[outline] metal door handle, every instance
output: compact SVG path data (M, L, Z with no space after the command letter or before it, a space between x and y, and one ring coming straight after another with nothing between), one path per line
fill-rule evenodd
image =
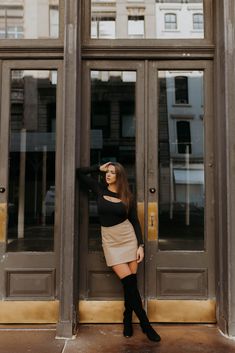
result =
M4 193L6 189L4 187L0 187L0 193Z
M150 226L153 227L154 226L155 216L156 215L152 214L150 216Z
M148 205L148 241L150 241L157 240L158 236L158 206L156 202L149 202Z

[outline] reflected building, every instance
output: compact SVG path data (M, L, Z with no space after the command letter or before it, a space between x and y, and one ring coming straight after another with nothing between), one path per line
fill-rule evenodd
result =
M19 0L15 1L9 0L2 0L0 4L0 39L31 39L35 38L39 39L52 38L58 38L59 34L59 0L41 0L37 1L27 0Z
M92 20L91 23L91 38L108 39L122 39L126 38L133 39L150 38L148 39L161 38L204 38L203 0L187 0L183 1L179 0L150 0L146 1L118 0L109 1L97 0L92 0L91 5Z
M203 89L203 72L197 71L159 71L159 89L160 93L159 104L159 215L159 226L160 246L161 250L182 248L182 241L186 248L197 249L203 249L204 200L204 127L203 116L204 112L203 101L204 90ZM164 240L168 239L168 243L165 242L161 243L161 239Z
M10 127L11 131L10 138L9 189L9 193L8 198L9 206L8 235L8 243L7 247L8 251L34 251L45 250L49 251L53 250L54 240L55 186L56 132L56 99L57 71L37 70L11 70L11 84Z

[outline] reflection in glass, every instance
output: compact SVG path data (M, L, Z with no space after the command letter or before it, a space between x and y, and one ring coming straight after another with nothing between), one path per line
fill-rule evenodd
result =
M121 163L126 168L132 190L135 194L135 94L136 72L126 71L91 71L91 137L90 146L91 144L90 156L91 164L101 164L110 161L116 161ZM94 196L90 192L89 201L89 251L101 251L101 242L100 227L98 218L96 202Z
M52 251L54 239L55 187L55 178L56 100L57 72L40 70L36 71L27 70L23 71L15 70L11 70L11 77L10 144L9 173L9 188L8 203L9 207L8 228L8 240L7 251Z
M187 39L204 38L204 23L203 0L143 0L139 1L121 0L112 0L108 1L100 0L90 0L91 8L91 38L108 39L148 38L151 39Z
M188 104L188 77L184 76L176 76L175 79L175 104Z
M203 15L200 13L196 13L194 14L193 15L193 29L196 30L203 30Z
M177 18L176 14L172 13L166 13L165 16L165 30L176 30L177 28Z
M205 192L204 187L204 141L203 102L203 71L158 71L159 97L159 127L158 132L159 144L158 148L159 156L159 250L204 250L204 210L205 204L204 196ZM175 104L178 77L184 78L185 83L187 80L187 95L184 88L180 90L182 98L187 96L187 105L183 104Z
M59 0L4 0L0 5L0 39L32 39L59 38Z
M99 38L114 39L115 37L115 19L111 17L103 17L95 16L93 15L92 19L91 34L91 38Z

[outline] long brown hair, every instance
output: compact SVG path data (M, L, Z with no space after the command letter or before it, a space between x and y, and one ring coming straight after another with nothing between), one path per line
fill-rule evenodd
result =
M115 167L116 176L116 180L117 192L118 196L126 206L127 210L128 213L129 211L130 205L132 201L133 197L133 196L130 189L126 172L124 168L120 163L116 162L112 162L108 165L111 165Z

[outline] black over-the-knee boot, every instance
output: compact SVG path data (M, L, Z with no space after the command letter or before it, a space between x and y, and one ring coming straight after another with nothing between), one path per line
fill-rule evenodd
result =
M131 337L133 334L132 320L132 316L133 310L129 303L127 296L124 289L124 305L125 309L123 315L123 322L124 326L123 329L123 335L126 337Z
M124 289L124 293L126 299L129 307L133 309L140 322L140 327L141 325L142 330L147 336L150 340L155 341L160 341L160 337L156 331L151 326L145 311L143 308L142 301L138 290L137 283L137 278L135 274L131 274L123 278L122 281Z

